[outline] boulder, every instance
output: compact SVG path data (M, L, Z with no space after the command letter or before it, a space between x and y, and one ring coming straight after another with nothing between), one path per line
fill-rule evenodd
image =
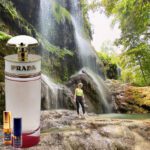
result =
M62 108L67 109L74 109L73 96L73 95L70 89L64 85L55 83L54 81L49 78L45 75L42 75L42 93L41 91L42 95L41 100L42 100L41 105L42 103L42 110L57 109L61 109L59 108L64 109Z
M76 88L78 83L81 82L83 83L83 89L85 97L85 102L87 105L87 110L88 112L103 113L107 113L112 111L112 98L110 93L104 82L104 80L97 74L90 70L86 68L82 68L78 73L72 76L71 76L70 80L66 83L67 87L69 87L74 94L75 88Z

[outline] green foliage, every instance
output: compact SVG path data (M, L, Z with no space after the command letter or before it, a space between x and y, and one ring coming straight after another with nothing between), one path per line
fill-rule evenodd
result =
M114 23L119 21L120 25L119 27L122 31L120 39L116 40L116 45L123 45L124 47L124 52L121 57L121 64L123 69L122 73L122 77L124 81L132 82L139 85L150 85L150 49L148 41L150 33L149 32L149 22L150 24L149 16L150 4L148 0L102 0L102 6L104 6L106 14L109 16L111 15L114 16Z
M144 39L145 43L148 39L149 35L148 31L149 25L149 15L150 3L147 1L149 0L102 0L102 4L105 8L105 10L108 16L113 15L115 19L114 20L115 22L119 21L120 25L121 26L119 26L122 32L121 34L121 38L116 41L116 44L122 44L127 50L137 46L139 42L143 41Z
M87 2L87 0L80 0L80 4L82 9L84 24L84 28L86 33L88 37L92 38L91 25L89 21L88 10L89 12L89 6Z
M54 16L58 24L59 23L60 25L61 22L67 19L69 21L71 21L71 17L69 11L58 3L54 1L52 1L52 5L53 3L52 8L52 13Z
M121 73L121 77L124 82L131 83L135 83L134 78L135 80L135 74L133 74L132 69L130 69L126 68L128 69L123 69Z
M68 70L66 66L64 69L63 81L67 81L69 79Z
M141 43L136 47L129 50L122 54L121 59L121 65L124 70L123 73L123 80L126 81L125 77L126 78L129 78L129 76L128 74L133 74L131 75L130 75L130 79L129 81L134 83L135 84L142 86L143 85L149 85L150 83L150 53L150 49L148 45L144 43ZM127 76L126 74L127 73Z
M52 45L51 43L41 36L39 36L39 42L42 44L43 48L50 52L50 53L55 55L59 58L63 58L67 55L72 56L74 55L73 52L72 52L69 50L65 48L63 49L61 49L57 46Z
M95 0L91 1L88 7L89 7L89 10L98 11L99 11L101 6L101 2L98 0Z
M38 40L40 44L40 48L42 48L44 54L45 52L48 57L49 58L41 58L43 59L42 64L43 71L51 75L51 73L55 79L60 81L63 77L60 77L60 73L63 76L63 72L59 70L63 69L62 68L62 63L66 58L74 56L74 52L65 48L66 47L61 48L52 44L39 33L37 31L34 26L33 26L25 19L24 18L15 7L11 0L1 0L0 3L0 18L2 21L0 24L1 31L4 31L0 33L0 41L2 40L6 40L11 37L4 32L8 33L11 31L11 34L15 35L18 34L23 34L30 35L34 37ZM54 1L52 1L54 5L53 6L53 18L55 18L58 24L61 23L65 23L61 21L70 20L71 18L70 13L63 7ZM0 57L1 55L0 62L0 78L2 82L4 79L4 71L3 73L4 67L4 61L3 57L13 52L14 53L13 49L6 48L6 41L2 41L0 44ZM68 78L68 74L70 70L64 70L65 72L64 79ZM64 68L66 67L65 65Z
M105 76L106 76L111 79L117 79L119 77L118 74L117 69L118 67L117 66L118 60L116 56L115 55L111 56L113 55L109 56L106 52L97 52L97 54L99 58L102 62L104 66L104 72Z
M9 0L1 0L1 2L0 3L4 6L7 11L8 9L9 15L10 13L13 19L14 19L18 17L18 14L11 1Z
M107 63L107 64L111 63L111 58L107 53L103 52L97 52L98 56L102 62Z
M12 2L9 0L1 0L0 3L0 11L1 9L0 14L2 19L7 20L5 21L9 23L7 24L13 24L13 26L11 26L12 31L13 30L15 29L14 34L15 32L19 32L30 35L36 34L33 26L26 21L21 15L22 14L18 13ZM16 30L17 28L17 31Z
M5 33L1 31L0 32L0 41L4 41L10 39L12 36Z

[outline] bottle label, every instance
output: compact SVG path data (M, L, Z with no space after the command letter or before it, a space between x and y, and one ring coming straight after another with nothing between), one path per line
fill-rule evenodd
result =
M16 147L21 147L22 145L22 140L21 136L14 136L13 139L13 146Z
M19 62L21 63L16 62L12 62L6 61L5 64L5 72L10 74L17 75L30 75L37 74L41 72L41 61L31 62L26 63L24 62Z
M4 133L4 141L11 141L11 133Z

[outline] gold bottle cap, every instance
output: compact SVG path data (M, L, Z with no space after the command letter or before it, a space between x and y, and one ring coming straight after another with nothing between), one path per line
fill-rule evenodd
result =
M7 111L4 111L3 114L3 128L6 129L10 129L11 127L11 112Z
M24 62L28 61L28 53L27 46L25 44L21 43L18 45L18 61L26 61Z
M18 61L24 62L28 62L28 48L30 48L38 46L38 42L35 38L25 35L21 35L13 37L12 38L8 40L6 45L9 46L13 47L17 47L18 49Z

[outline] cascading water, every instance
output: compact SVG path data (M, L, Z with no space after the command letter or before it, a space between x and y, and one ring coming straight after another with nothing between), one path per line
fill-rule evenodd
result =
M90 40L91 39L88 39L85 33L83 20L82 16L82 12L79 6L79 0L73 0L71 12L71 16L72 22L75 30L74 37L75 35L76 44L78 49L79 57L83 67L87 67L91 69L96 72L97 72L96 55L91 45Z
M53 35L53 31L56 30L52 27L54 27L52 15L52 9L54 3L56 3L52 0L40 0L40 4L39 19L39 31L44 38L50 42ZM46 75L42 74L42 80L44 87L42 89L42 99L44 96L44 102L45 104L44 109L56 109L60 107L58 100L58 98L60 87L55 83L54 83L52 79L51 79ZM46 52L42 51L42 58L48 58L45 56L49 55L48 52Z
M47 109L45 110L54 109L61 109L66 108L66 110L71 103L71 100L72 92L65 86L61 84L57 84L50 78L43 74L42 75L42 101L43 99L42 104L45 104L41 106L44 110Z
M39 28L40 32L44 37L48 38L50 29L51 27L51 22L52 24L50 9L51 9L51 5L50 0L40 0L40 8L39 19L39 23L40 27Z
M88 71L93 80L96 84L99 92L100 101L101 101L105 110L105 112L110 112L111 108L108 103L106 94L104 90L105 89L103 80L101 80L94 74L98 72L97 57L95 52L91 45L90 40L86 35L84 29L84 25L82 16L82 12L80 8L80 4L79 0L72 0L71 15L72 23L74 27L75 30L74 35L75 38L78 51L78 56L83 67L86 67L94 71L95 73ZM50 42L51 42L51 38L53 35L52 33L56 31L55 27L53 23L52 12L52 8L55 1L51 0L40 0L40 17L39 21L40 27L40 33ZM46 95L46 108L49 109L54 109L59 108L59 104L61 100L58 100L58 91L60 91L60 87L47 77L48 76L43 75L42 78L44 83L45 81L47 88L45 89ZM64 1L60 1L59 3L64 5Z
M72 17L72 21L75 31L74 35L76 40L76 44L78 48L79 57L81 60L83 68L84 67L90 68L88 70L88 74L90 74L90 75L95 83L96 83L98 91L99 91L100 96L100 100L102 103L104 108L107 113L111 112L111 106L108 102L107 98L107 94L104 89L106 88L105 85L104 81L100 78L102 77L96 75L97 72L98 74L97 63L97 58L95 53L92 47L89 39L87 38L86 37L85 32L83 26L84 26L83 23L82 12L80 8L80 4L79 0L73 0L73 3L71 11ZM93 70L95 72L92 72ZM92 71L90 71L91 69Z
M77 46L79 51L78 50L79 56L79 58L81 62L83 67L88 67L92 69L93 71L97 71L96 57L94 51L93 52L92 48L90 44L90 41L88 39L84 38L83 32L84 32L77 21L76 20L78 19L74 19L76 18L72 16L71 19L72 17L72 22L75 29L75 37Z
M46 76L47 75L42 74L42 81L45 82L46 86L46 89L42 89L47 91L42 91L42 94L44 94L45 92L46 96L45 95L46 102L46 109L57 109L58 107L58 92L60 88L57 84L54 83L51 79Z
M83 72L92 78L93 82L94 83L95 83L97 91L98 91L99 98L101 99L101 102L103 106L103 112L110 113L112 111L112 107L110 103L109 103L107 99L108 99L110 95L108 94L108 90L103 80L99 75L92 71L88 68L84 68L80 70L81 74Z

